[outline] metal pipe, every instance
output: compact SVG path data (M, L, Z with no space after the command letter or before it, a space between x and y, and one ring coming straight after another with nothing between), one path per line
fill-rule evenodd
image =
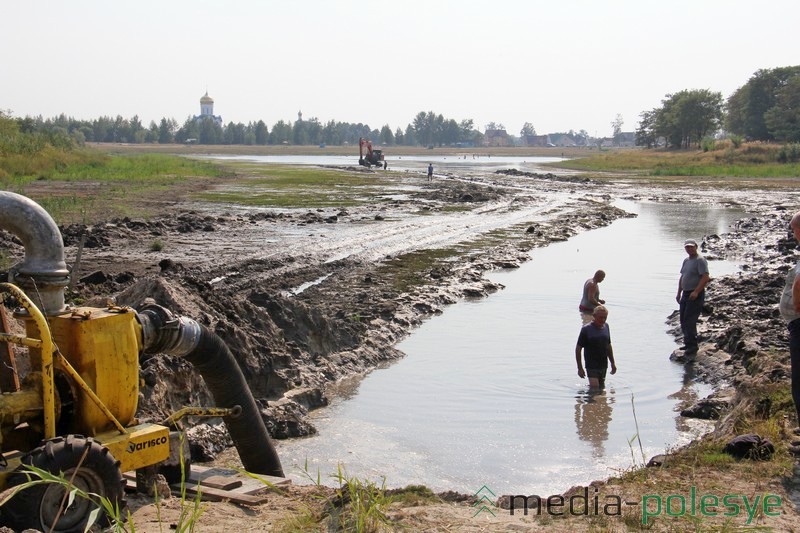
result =
M239 365L225 343L212 331L187 317L175 317L169 310L154 304L147 304L137 314L142 327L142 350L146 353L162 353L180 356L192 363L203 378L218 407L236 410L222 418L241 458L245 470L253 473L284 477L282 466L255 401Z
M9 269L9 281L19 286L34 297L37 305L46 316L61 314L67 310L64 300L64 290L69 282L69 274L64 257L64 248L62 236L54 220L39 204L24 196L6 191L0 191L0 228L9 231L19 238L25 249L25 259Z

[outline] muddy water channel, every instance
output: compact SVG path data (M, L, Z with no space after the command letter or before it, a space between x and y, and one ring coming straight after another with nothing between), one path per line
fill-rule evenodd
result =
M418 482L438 491L448 489L471 494L485 484L497 494L552 494L608 476L683 443L707 428L706 423L680 418L680 402L705 396L711 389L695 382L684 366L668 360L677 345L665 320L678 307L674 299L685 238L723 232L745 212L702 205L624 202L617 205L639 216L616 221L611 225L532 252L532 259L517 270L491 273L491 278L507 287L489 298L458 303L424 324L398 346L408 357L344 386L338 399L313 415L318 436L277 443L286 472L298 482L303 482L303 464L315 478L318 471L324 482L340 463L350 475L386 482L390 488ZM607 389L604 395L589 395L585 382L577 376L573 349L582 321L577 309L583 282L599 267L608 272L600 292L610 310L609 321L619 372L607 378ZM709 261L712 277L736 272L735 261Z

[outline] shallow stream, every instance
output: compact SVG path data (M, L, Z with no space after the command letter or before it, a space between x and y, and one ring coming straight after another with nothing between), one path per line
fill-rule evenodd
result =
M679 403L707 395L711 389L695 382L684 366L668 360L677 343L668 332L667 318L677 307L675 297L684 239L725 232L745 212L713 206L622 201L618 206L639 215L531 252L532 259L517 270L490 273L489 277L507 287L485 299L461 302L445 309L443 314L429 320L397 346L407 357L346 385L331 406L314 412L311 419L320 432L316 437L278 442L278 451L287 474L298 482L309 481L303 470L332 483L330 476L341 464L349 475L380 481L384 477L389 488L421 483L436 491L451 490L470 494L485 485L497 494L552 494L619 472L689 440L707 428L707 423L680 418ZM583 283L600 267L608 273L600 288L610 312L608 321L619 371L608 378L606 394L589 396L586 385L576 374L574 347L582 321L577 308ZM712 277L736 272L735 261L710 261ZM713 298L713 280L708 297Z

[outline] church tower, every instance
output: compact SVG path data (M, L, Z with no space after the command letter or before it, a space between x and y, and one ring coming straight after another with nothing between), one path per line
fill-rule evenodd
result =
M213 110L214 100L210 97L207 92L204 95L200 100L201 108L201 117L213 117Z
M213 120L216 124L222 125L222 117L213 114L214 100L209 96L207 90L203 97L201 97L200 102L201 111L200 115L194 116L194 121L199 122L207 118Z

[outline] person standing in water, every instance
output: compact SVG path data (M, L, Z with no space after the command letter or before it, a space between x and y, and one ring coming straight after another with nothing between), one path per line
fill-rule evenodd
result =
M432 181L433 173L433 167L432 163L429 163L427 174L428 181Z
M688 256L682 263L677 290L676 300L679 304L679 317L684 340L685 355L692 358L698 353L697 323L703 308L705 297L705 288L710 280L707 260L697 252L697 242L690 239L685 241L684 247Z
M598 391L605 389L605 379L609 363L611 368L610 374L615 374L617 370L611 343L610 330L607 323L608 311L604 305L599 305L594 308L592 321L582 327L575 348L576 363L579 377L584 378L588 377L590 390ZM582 365L581 351L583 354L583 364Z
M596 307L599 305L605 304L605 300L600 299L599 283L603 281L606 275L603 270L597 270L592 278L585 281L583 288L582 298L578 308L582 313L591 315Z

